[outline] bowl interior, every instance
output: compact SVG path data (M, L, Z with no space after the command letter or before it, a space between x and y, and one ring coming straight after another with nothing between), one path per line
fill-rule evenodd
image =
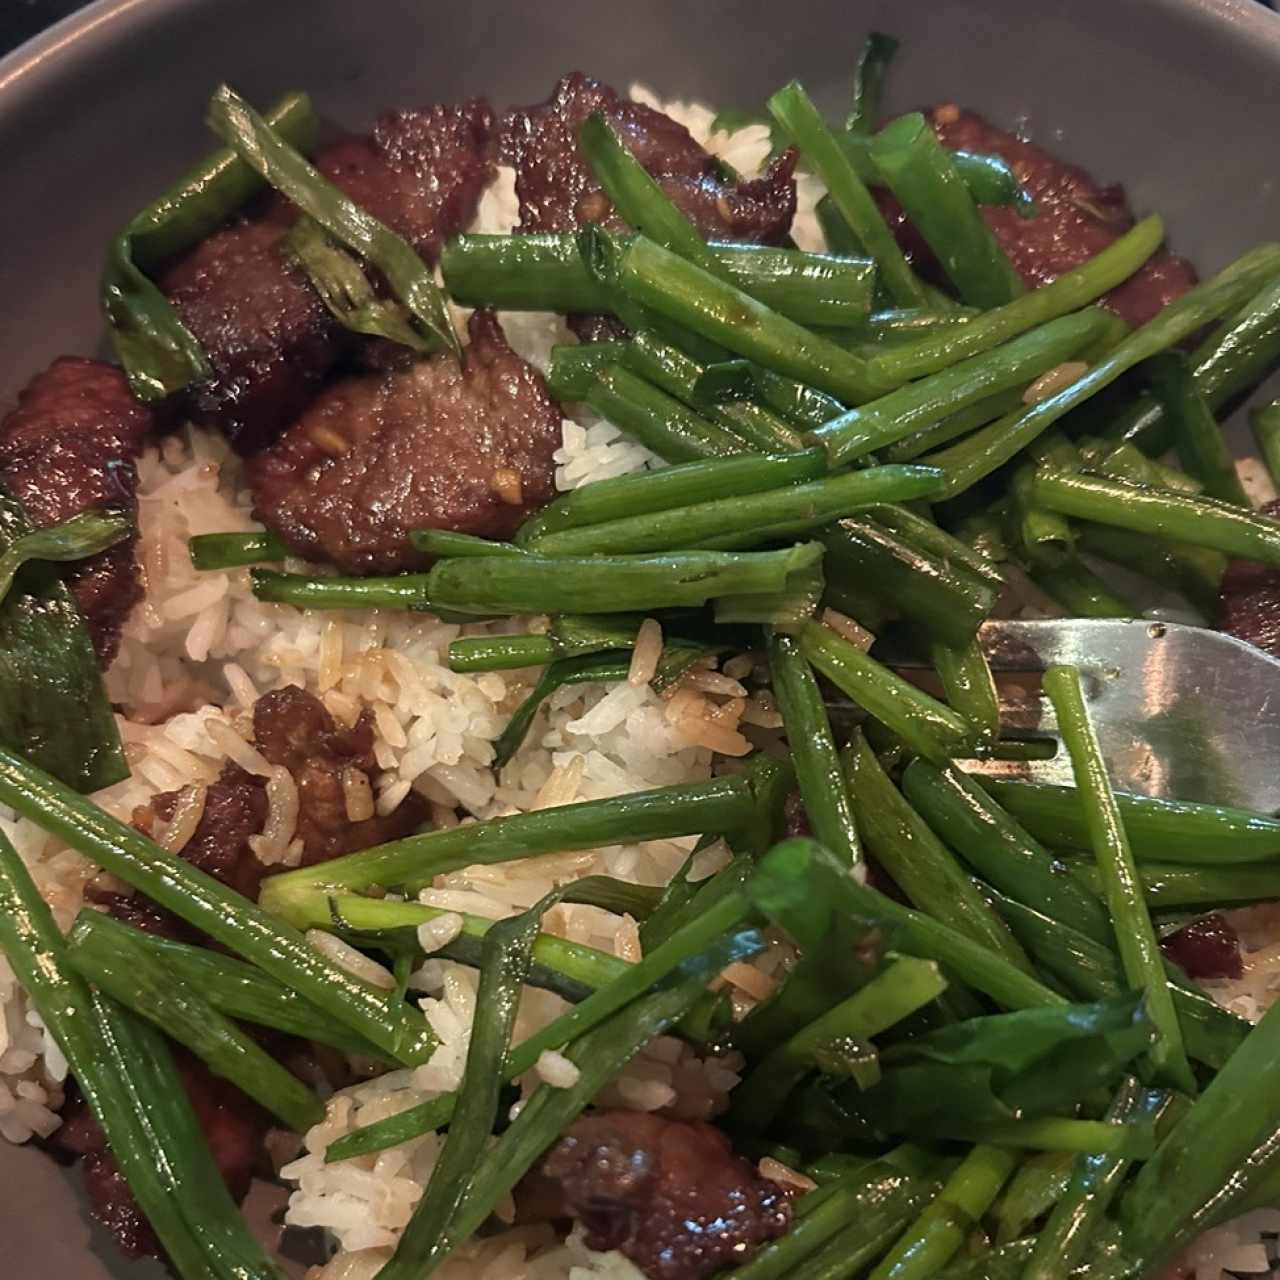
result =
M872 26L899 35L904 44L891 78L890 105L896 109L952 99L1041 140L1105 181L1124 181L1136 211L1164 213L1173 246L1207 272L1280 228L1280 195L1269 87L1280 77L1280 19L1246 0L970 0L964 5L904 5L893 0L801 0L783 10L755 2L650 0L640 7L604 0L558 0L554 6L487 0L452 6L415 0L216 0L104 0L0 63L0 149L7 175L0 280L8 318L0 351L0 400L7 400L54 355L101 349L95 289L105 244L127 217L213 144L201 118L208 93L223 79L260 103L293 86L309 89L326 117L360 127L379 109L487 94L498 104L540 101L560 74L579 68L621 87L640 80L661 93L721 106L752 106L796 76L833 111L841 105L862 33ZM65 1174L39 1152L0 1145L6 1272L78 1280L153 1273L114 1262L102 1234L92 1230Z

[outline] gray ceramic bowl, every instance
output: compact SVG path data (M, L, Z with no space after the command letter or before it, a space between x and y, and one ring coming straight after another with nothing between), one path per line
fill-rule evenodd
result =
M261 103L287 87L307 87L327 115L355 126L385 105L425 103L487 92L497 103L538 101L563 72L578 67L621 86L640 79L662 92L728 105L751 104L796 75L833 109L846 90L851 60L868 26L895 32L905 43L892 77L892 106L952 98L1045 142L1105 180L1124 180L1136 209L1163 211L1176 249L1210 271L1247 246L1280 232L1280 183L1274 129L1280 66L1280 19L1248 0L968 0L940 5L888 0L794 0L786 5L720 0L653 0L625 5L608 0L474 0L461 4L399 0L102 0L0 63L0 152L4 168L0 277L4 340L0 345L0 399L9 397L55 354L97 350L96 280L105 242L131 212L211 145L201 122L205 97L223 79ZM65 1174L34 1150L0 1149L0 1274L69 1280L145 1274L112 1260L105 1240L90 1226Z

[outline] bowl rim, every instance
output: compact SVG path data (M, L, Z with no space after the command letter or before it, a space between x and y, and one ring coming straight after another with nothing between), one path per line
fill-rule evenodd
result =
M207 6L211 0L96 0L64 18L0 58L0 116L16 111L54 86L77 64L94 56L101 47L138 34L165 17ZM1235 38L1270 46L1280 61L1280 14L1259 0L1143 0L1142 8L1148 20L1156 20L1160 11L1218 24L1234 32Z

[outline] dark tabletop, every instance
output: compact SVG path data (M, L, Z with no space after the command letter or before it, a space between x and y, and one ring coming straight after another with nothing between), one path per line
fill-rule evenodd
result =
M88 0L0 0L0 56L61 18L84 6Z

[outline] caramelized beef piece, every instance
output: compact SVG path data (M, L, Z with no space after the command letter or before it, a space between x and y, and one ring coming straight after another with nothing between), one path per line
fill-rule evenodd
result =
M726 178L720 166L680 124L653 108L620 97L613 89L578 72L562 78L545 104L508 110L501 125L500 146L502 160L515 168L522 232L570 231L592 222L620 226L578 145L581 126L595 111L603 114L638 160L680 208L708 237L762 243L778 243L787 235L795 212L794 152L780 156L761 179L745 182Z
M990 124L981 116L949 104L933 108L928 115L942 143L952 149L997 154L1007 162L1038 203L1038 216L1026 220L1010 207L985 206L980 211L1012 263L1030 288L1047 283L1095 256L1133 225L1134 219L1121 185L1099 186L1085 170L1063 162L1044 149ZM1168 303L1183 294L1197 281L1192 265L1162 248L1134 275L1104 297L1107 305L1133 327L1146 322ZM922 273L939 282L944 278L938 263L891 196L881 194L881 206L904 248Z
M252 460L248 472L258 517L300 555L333 562L351 573L393 573L421 565L424 558L411 547L408 535L413 529L440 528L500 539L511 535L523 519L554 496L554 453L560 442L560 413L538 372L512 351L491 312L475 312L469 322L470 339L461 365L447 353L378 375L352 376L328 387L274 446Z
M325 149L316 157L317 168L358 204L409 241L426 260L435 262L446 239L466 226L475 213L481 194L494 175L493 146L494 113L486 99L473 99L461 105L438 105L419 110L390 110L379 117L370 136L345 139Z
M1273 656L1280 657L1280 570L1253 561L1231 560L1220 583L1216 625L1218 629L1252 644ZM1260 508L1260 513L1280 520L1280 500L1273 500Z
M200 342L213 368L213 376L184 396L184 409L198 422L221 429L240 452L249 453L269 443L303 408L341 357L354 346L352 337L336 323L302 271L288 260L280 241L295 217L292 206L275 199L264 209L213 234L165 272L160 281L183 321ZM340 141L316 156L316 165L354 200L412 242L423 256L433 261L443 241L470 221L491 171L492 111L478 99L459 107L434 106L420 110L391 112L380 118L372 135Z
M650 1114L608 1110L579 1119L542 1162L540 1175L559 1184L562 1196L560 1212L581 1220L589 1249L621 1251L653 1280L697 1280L748 1259L757 1247L785 1233L792 1217L788 1196L778 1184L762 1179L748 1162L734 1154L727 1138L712 1125L668 1120Z
M350 341L349 335L337 324L301 269L288 261L280 242L290 220L285 215L237 222L214 233L164 273L160 283L183 322L200 343L212 367L214 376L185 393L184 408L197 422L220 429L237 449L248 452L270 441L282 425L301 410Z
M239 1202L246 1196L271 1121L266 1112L227 1081L215 1076L186 1052L177 1048L175 1058L185 1088L214 1159L234 1199ZM163 1249L134 1198L123 1175L107 1147L105 1136L87 1103L77 1096L67 1107L63 1124L52 1140L58 1148L80 1159L92 1216L108 1229L121 1251L129 1258L163 1257Z
M348 820L342 774L348 768L374 772L372 717L367 709L351 729L339 725L316 697L294 686L264 694L254 707L255 738L259 749L271 763L287 768L295 779L299 794L298 836L304 840L303 865L309 865L406 836L421 826L427 816L427 803L412 790L391 814L354 822Z
M1197 919L1162 941L1161 945L1166 956L1177 964L1193 979L1238 978L1242 976L1243 968L1238 937L1226 918L1220 913L1213 913Z
M20 392L17 407L0 422L0 481L38 528L56 524L95 506L118 509L136 517L136 459L156 420L152 411L132 398L125 376L113 366L77 357L61 357ZM144 592L132 537L95 556L69 565L64 574L88 625L100 664L106 668L116 654L121 626Z

